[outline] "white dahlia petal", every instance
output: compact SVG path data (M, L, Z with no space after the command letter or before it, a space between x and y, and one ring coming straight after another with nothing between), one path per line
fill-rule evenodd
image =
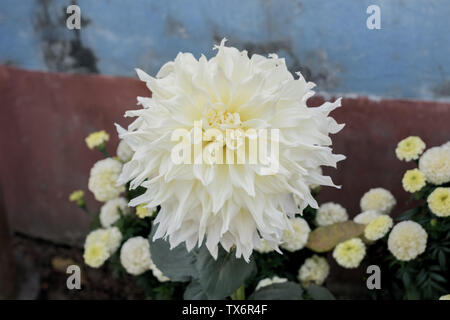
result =
M147 191L130 202L131 207L145 203L149 207L162 207L155 220L157 227L154 239L167 237L172 247L185 242L189 250L204 241L213 256L217 255L219 244L227 250L235 246L236 257L242 256L248 260L253 250L259 247L263 238L276 251L282 240L283 232L289 228L289 219L309 205L314 208L318 207L309 187L317 185L335 186L329 177L324 177L318 168L325 166L336 167L337 162L346 157L332 153L330 136L343 128L328 114L340 105L340 100L313 108L307 106L305 101L315 93L311 89L314 85L301 77L297 79L288 71L284 60L272 55L268 58L258 55L249 58L246 52L225 45L224 41L217 47L217 55L209 60L202 55L198 61L190 54L180 52L174 60L164 65L155 78L138 69L138 76L152 92L152 98L138 97L138 104L144 108L126 112L126 117L137 117L127 130L117 125L118 134L134 152L130 161L124 164L118 183L130 182L131 189L142 185ZM248 147L251 141L264 141L268 144L257 151ZM179 141L173 138L181 129L186 131ZM230 141L226 133L233 137L243 136L242 140ZM247 146L239 159L238 146ZM181 152L186 145L191 151L190 155ZM212 132L221 134L224 139L208 135ZM202 153L195 153L198 146ZM250 161L254 155L258 161ZM293 195L299 203L297 208ZM267 157L259 157L266 152ZM175 157L184 161L174 161Z

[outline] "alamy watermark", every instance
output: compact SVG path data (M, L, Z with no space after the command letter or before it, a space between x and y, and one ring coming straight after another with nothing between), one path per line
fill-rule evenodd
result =
M81 8L77 5L71 5L66 8L66 13L69 15L66 20L66 27L70 30L75 30L73 29L80 30L81 28Z
M379 266L377 265L371 265L367 267L366 272L366 273L370 274L366 281L366 285L369 290L380 289L381 289L381 270Z
M66 270L66 273L71 275L67 277L66 284L66 285L69 290L75 290L73 289L80 290L81 288L81 270L79 266L77 265L69 265Z
M377 30L381 29L381 10L379 6L377 5L371 5L367 7L366 13L371 15L367 18L366 23L366 25L369 30L372 30L377 29Z

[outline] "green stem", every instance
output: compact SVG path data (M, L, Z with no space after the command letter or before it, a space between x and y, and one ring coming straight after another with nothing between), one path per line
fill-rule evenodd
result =
M110 156L107 151L106 149L106 145L107 144L103 143L101 145L97 147L97 150L101 152L105 157L109 158Z
M245 300L245 286L243 285L237 289L231 296L231 299L234 300Z
M84 199L83 202L78 204L79 208L81 208L84 212L90 216L90 213L87 208L85 202L84 204Z

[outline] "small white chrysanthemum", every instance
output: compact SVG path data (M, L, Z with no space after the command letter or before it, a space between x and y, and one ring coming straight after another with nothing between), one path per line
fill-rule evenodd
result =
M90 150L100 146L109 140L109 134L105 132L107 131L102 130L100 131L91 133L85 139L86 144Z
M362 240L358 238L353 238L337 245L333 251L333 256L338 264L343 267L350 269L358 267L365 256L366 252L365 246Z
M292 232L290 229L286 229L283 234L283 242L281 245L282 248L291 252L297 251L301 249L306 245L310 231L311 231L309 225L304 219L300 218L294 218L289 220L292 228Z
M138 77L152 90L152 98L137 98L143 109L127 111L126 116L138 117L126 130L118 126L119 135L135 151L131 160L125 164L119 182L130 183L130 188L145 187L148 191L130 202L131 207L145 202L151 207L162 207L155 220L157 227L154 239L167 238L173 247L184 241L188 250L204 242L213 257L217 257L219 244L228 251L234 246L236 255L247 260L262 238L278 246L291 217L308 206L317 208L317 202L311 194L310 185L334 186L330 178L317 173L317 167L334 166L345 156L332 154L330 135L338 132L343 128L328 114L340 105L340 99L316 108L307 106L306 101L313 95L312 86L300 74L295 78L288 70L284 60L272 54L267 58L256 54L249 58L246 52L227 46L223 40L217 48L217 55L209 60L204 56L197 60L191 53L180 53L174 60L164 65L155 78L138 69ZM259 160L255 163L238 157L242 148L207 135L213 131L216 135L240 137L245 140L237 144L242 147L259 138L278 147L268 150L273 161ZM183 142L173 138L176 129L183 129L187 137L205 139L195 149L190 142ZM186 162L173 160L180 145L193 151ZM295 206L292 193L300 199L299 208ZM201 152L214 158L207 161ZM223 150L223 154L217 153L213 150ZM267 163L275 165L269 168Z
M403 160L407 161L416 160L422 153L426 146L420 137L415 136L411 136L404 139L399 142L395 151L396 155L399 160Z
M425 175L427 181L433 184L439 185L445 183L450 182L450 148L441 146L442 147L434 147L427 150L421 157L419 161L419 168Z
M109 258L110 254L109 255L108 249L104 243L100 242L96 242L94 243L88 244L85 248L83 256L84 260L86 264L87 265L93 268L98 268L103 265L105 261Z
M130 209L128 206L128 202L125 198L122 197L114 199L108 201L101 207L99 219L102 226L106 228L111 226L119 219L121 215L125 215L129 213Z
M120 260L122 265L129 274L135 275L139 275L145 272L151 268L152 264L150 253L150 248L148 240L140 236L128 239L122 246L120 253Z
M132 157L134 152L133 151L129 145L123 140L121 140L118 145L116 152L117 155L120 160L125 163L126 162L128 162Z
M404 261L408 261L414 259L419 255L424 252L426 248L427 240L428 235L421 225L413 221L403 221L395 225L390 234L388 240L388 248L391 253L399 260Z
M148 208L146 204L141 204L136 207L136 214L139 218L143 219L147 217L151 217L155 214L156 210L156 208Z
M260 245L257 247L255 247L255 251L256 251L263 254L266 253L268 253L274 251L274 249L269 245L267 241L263 239L262 241L261 239Z
M368 224L373 220L378 217L382 215L381 213L375 210L367 210L369 211L365 211L357 215L353 218L353 221L360 224Z
M402 179L402 185L405 191L413 193L422 189L426 184L426 178L424 174L418 169L417 168L415 169L407 170L404 175Z
M118 161L111 158L107 158L97 162L91 169L90 174L88 185L89 190L94 193L95 198L99 201L104 202L118 197L121 193L125 191L125 186L117 186L117 181L122 169L122 164Z
M271 278L266 278L259 281L256 287L255 291L267 286L274 284L280 283L284 283L288 281L286 278L281 278L277 276L275 276Z
M157 268L155 264L152 262L150 266L150 270L151 269L154 276L155 277L157 278L159 282L165 282L170 281L170 278L169 278L165 276L164 275L161 270Z
M298 276L298 280L302 283L303 286L307 286L310 284L322 285L329 274L330 268L328 263L326 259L317 255L314 255L306 260L299 270Z
M427 201L429 207L432 213L439 217L450 217L450 187L438 187L428 196Z
M348 220L347 210L339 204L333 202L329 202L321 205L317 211L316 217L315 221L318 226L325 226L334 224L339 222L343 222Z
M446 294L448 295L444 295L439 298L439 300L450 300L450 294Z
M106 229L97 229L89 233L85 240L85 248L92 244L101 242L107 247L109 254L113 254L119 247L122 240L122 235L120 231L117 227L111 227Z
M362 211L374 210L378 211L383 214L389 214L397 202L391 192L383 188L373 188L364 194L360 201L360 204Z
M393 226L393 222L392 218L387 215L381 215L373 220L365 227L364 234L365 238L369 240L374 241L378 240L384 237L392 227Z

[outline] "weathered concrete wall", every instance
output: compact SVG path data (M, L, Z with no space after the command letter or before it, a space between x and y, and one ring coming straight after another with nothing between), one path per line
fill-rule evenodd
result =
M136 102L136 96L148 96L149 92L142 83L134 79L109 77L94 75L70 75L28 71L0 66L0 101L2 101L0 123L2 130L0 137L0 181L3 188L6 208L13 229L36 236L61 242L72 243L79 241L84 237L89 221L86 215L67 199L72 190L80 188L87 189L89 171L95 161L102 157L98 152L88 150L84 142L84 137L93 130L104 129L111 133L110 153L114 153L117 140L113 126L114 121L125 126L124 111L133 108ZM359 200L364 192L373 187L385 187L391 189L399 203L404 203L408 195L401 187L402 173L412 165L396 160L394 152L395 146L400 139L412 134L421 136L428 146L438 145L448 140L450 133L450 103L420 102L401 100L370 100L366 98L345 98L342 107L333 112L333 116L341 123L346 123L346 127L338 134L333 137L335 151L346 155L347 159L339 163L338 170L328 170L336 183L343 186L341 190L325 188L321 194L321 201L336 201L347 207L351 215L359 214ZM91 193L87 192L89 208L98 208L99 204L93 201ZM322 101L321 97L310 100L312 107Z
M334 94L340 93L370 95L395 98L450 99L450 43L447 38L450 31L450 8L448 0L337 0L329 1L307 0L173 0L169 1L147 0L122 1L118 0L1 0L0 5L0 63L31 69L67 72L84 72L131 76L135 67L139 67L153 74L168 60L173 59L179 51L191 51L198 57L202 53L212 56L212 45L224 37L229 38L231 45L254 52L265 54L274 52L286 57L289 67L294 71L302 71L308 79L318 83L318 90ZM79 33L65 28L65 8L74 1L82 8L83 27ZM381 30L368 30L366 26L367 6L377 4L381 9Z
M68 196L72 190L81 188L87 191L89 171L93 164L103 156L98 152L87 149L83 138L90 133L102 129L107 130L111 135L108 151L113 155L118 141L114 123L127 125L127 120L123 118L124 112L135 107L137 95L149 95L144 83L131 79L99 76L71 75L25 71L13 68L0 67L0 101L2 101L0 123L1 130L0 141L0 180L3 190L6 209L13 229L27 234L60 242L73 243L81 240L91 219L72 203L68 203ZM99 207L90 192L86 192L88 207L95 209Z

